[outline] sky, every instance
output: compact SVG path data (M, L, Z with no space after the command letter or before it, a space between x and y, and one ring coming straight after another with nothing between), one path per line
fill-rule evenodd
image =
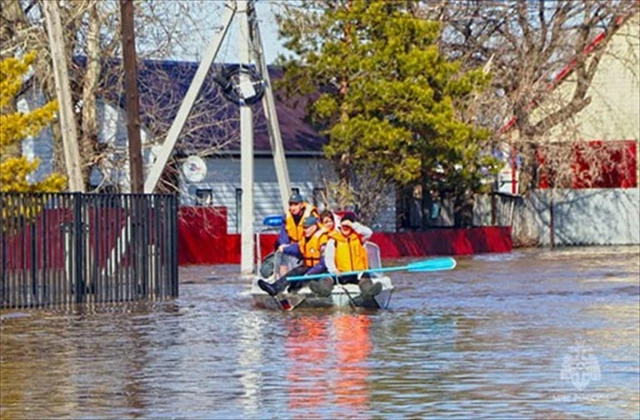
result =
M278 30L273 11L274 2L266 1L258 1L256 4L256 12L258 16L265 57L267 64L271 64L277 57L280 52L284 54L288 52L282 45L282 41L278 39Z
M282 45L282 41L278 39L278 30L275 16L274 9L278 7L279 1L260 0L256 2L256 12L258 19L265 57L267 64L272 64L280 53L287 53L287 51ZM238 15L236 14L228 34L220 49L216 62L239 62L238 52L239 34ZM207 28L201 31L201 37L194 37L194 43L189 47L194 51L199 51L202 55L214 36L214 31ZM212 17L211 22L211 26L222 24L222 18L218 15L222 14L222 2L219 1L214 3L210 3L208 14ZM193 55L186 57L179 57L188 60L198 60L201 58Z

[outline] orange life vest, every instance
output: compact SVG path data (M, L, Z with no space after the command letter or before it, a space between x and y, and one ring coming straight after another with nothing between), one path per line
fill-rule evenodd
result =
M369 268L367 252L363 245L362 238L354 231L347 237L340 231L336 229L329 234L329 237L335 240L335 264L337 269L341 272L364 270Z
M311 268L320 262L321 254L321 249L328 241L328 237L326 233L323 229L319 228L308 240L304 236L299 243L300 251L303 255L304 265Z
M293 216L289 210L287 213L285 223L285 228L290 240L292 243L299 242L303 238L304 234L303 221L308 217L313 214L316 216L318 215L317 209L312 204L305 203L302 216L299 220L298 224L296 224Z

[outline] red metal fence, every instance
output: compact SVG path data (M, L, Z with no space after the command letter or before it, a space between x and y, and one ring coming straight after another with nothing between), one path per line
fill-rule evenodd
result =
M414 257L436 255L465 255L481 253L508 252L512 251L511 227L496 227L457 228L448 228L433 229L425 232L391 233L374 233L372 240L380 246L382 258ZM180 207L178 228L179 232L178 255L179 264L240 264L240 234L227 234L227 213L225 207ZM277 235L264 233L261 237L261 255L265 256L273 250Z

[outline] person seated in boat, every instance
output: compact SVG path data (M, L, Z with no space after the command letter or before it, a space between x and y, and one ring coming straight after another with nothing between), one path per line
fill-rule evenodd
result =
M304 219L303 224L303 235L300 241L290 244L281 244L277 250L286 255L293 255L302 259L302 264L286 273L283 277L277 280L273 283L269 283L263 280L258 280L257 284L264 291L273 297L286 289L288 284L287 277L292 276L309 275L318 274L328 271L324 259L324 251L328 238L328 233L319 225L319 219L315 216L311 215ZM309 285L310 289L315 293L324 296L330 295L331 289L324 286L324 282L316 280L310 280ZM303 287L306 282L302 281L292 283L289 287L291 291L296 291Z
M293 193L289 200L289 208L285 216L283 225L281 227L280 232L275 247L277 249L282 245L286 245L298 242L301 240L304 235L303 221L310 216L318 218L320 217L319 213L316 207L304 201L302 197L299 193Z
M335 229L336 225L339 220L335 214L331 210L325 209L320 215L320 219L322 227L325 231L329 233Z
M325 263L330 274L338 277L338 281L342 284L358 284L363 298L369 298L381 293L382 287L381 283L374 283L368 273L364 272L360 274L342 275L343 272L361 271L369 269L368 257L364 244L373 234L370 228L358 222L354 213L348 212L340 219L340 227L330 233L325 252Z

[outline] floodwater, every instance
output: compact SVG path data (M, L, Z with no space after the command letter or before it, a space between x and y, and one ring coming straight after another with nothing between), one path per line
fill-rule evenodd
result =
M554 419L577 418L637 419L640 414L639 324L640 320L640 248L634 247L517 251L512 253L461 257L455 271L436 273L393 273L396 288L389 310L371 312L302 310L284 313L255 309L247 293L248 281L237 276L238 266L192 267L181 268L181 298L165 303L103 307L70 312L59 310L1 313L1 418L6 419L81 418L85 419L156 418L254 419L273 418L523 418ZM415 260L385 261L385 265L404 264Z

